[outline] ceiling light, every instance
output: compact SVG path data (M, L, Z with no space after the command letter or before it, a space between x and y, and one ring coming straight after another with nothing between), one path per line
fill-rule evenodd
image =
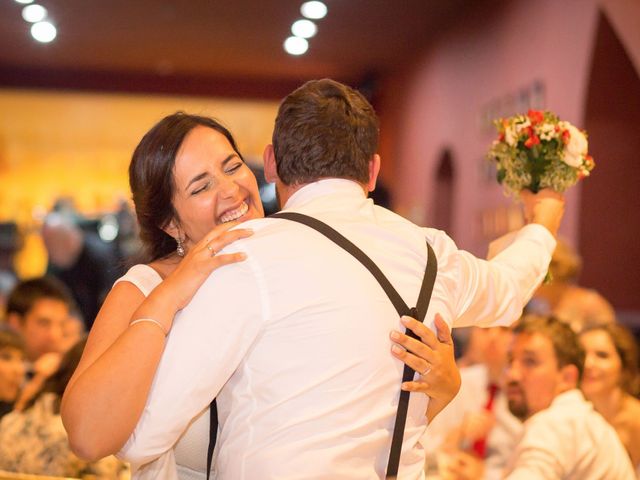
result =
M323 2L319 1L309 1L304 3L301 7L301 12L304 17L311 19L320 19L325 17L327 13L327 7Z
M48 43L52 41L57 36L57 31L54 25L46 21L34 23L31 27L31 33L34 39L42 43Z
M23 4L28 4L33 2L33 0L14 0L18 3Z
M39 22L45 19L47 15L47 10L40 5L36 4L32 4L24 7L22 11L22 16L24 20L28 22L33 23Z
M299 20L293 23L291 30L294 35L298 37L305 38L310 38L314 36L317 32L317 26L312 21L304 19L306 20Z
M291 36L286 39L284 43L284 48L286 52L292 55L301 55L305 53L308 49L308 43L306 39L294 36Z

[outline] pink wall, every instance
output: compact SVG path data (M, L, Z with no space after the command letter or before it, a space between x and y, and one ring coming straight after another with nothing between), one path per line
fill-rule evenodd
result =
M433 218L433 198L435 170L443 148L451 148L456 174L453 229L450 233L460 246L481 255L486 251L487 238L481 227L480 219L483 211L508 206L510 201L502 195L500 187L486 179L484 156L494 137L493 133L480 127L480 117L483 110L492 100L506 98L539 80L545 84L546 97L545 107L554 111L562 118L583 127L587 85L598 14L598 0L539 0L535 2L518 1L502 2L501 8L476 12L463 24L457 26L440 39L429 51L423 54L411 71L403 72L388 80L386 91L392 91L382 101L384 133L385 119L394 126L393 143L397 147L387 149L383 177L390 181L396 210L420 223L429 224ZM579 187L568 194L568 205L563 234L575 244L578 239L578 225Z

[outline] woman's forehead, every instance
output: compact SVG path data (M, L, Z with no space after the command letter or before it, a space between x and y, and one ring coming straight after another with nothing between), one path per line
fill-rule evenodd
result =
M175 167L176 180L183 176L192 174L195 171L200 171L220 164L231 154L235 153L227 138L222 134L210 128L199 126L193 129L185 138L176 156Z

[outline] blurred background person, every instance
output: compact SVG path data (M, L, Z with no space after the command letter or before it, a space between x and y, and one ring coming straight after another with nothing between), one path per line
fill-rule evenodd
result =
M122 274L123 266L112 246L102 241L96 233L83 231L70 213L52 212L45 217L42 229L42 236L49 258L47 273L56 277L68 286L78 306L84 320L86 330L90 329L102 303L113 283Z
M583 374L585 355L576 334L566 323L551 316L525 315L514 328L514 338L509 349L509 363L506 375L506 394L510 411L524 422L523 432L512 452L506 470L498 477L509 480L522 479L569 480L631 480L634 475L629 457L613 427L593 407L578 388ZM448 461L444 478L459 480L476 480L484 476L484 462L476 456L460 450Z
M620 324L606 324L586 327L580 335L579 340L586 354L584 375L581 388L587 400L593 403L595 409L613 426L629 454L637 474L640 479L640 402L636 397L638 393L638 345L631 332Z
M65 388L79 361L86 341L82 340L67 352L61 362L59 368L24 406L23 410L16 410L4 416L0 422L0 469L14 472L79 478L84 475L94 475L98 478L116 479L125 466L112 456L95 462L87 462L79 459L70 450L67 436L60 415L60 401Z
M489 479L499 478L522 432L522 423L508 409L503 383L504 371L507 365L507 353L512 337L511 329L506 327L485 328L471 328L467 349L460 360L467 365L460 368L461 386L459 393L454 399L429 426L424 441L425 449L429 452L427 462L427 474L434 475L438 469L438 462L444 469L450 452L462 450L484 461L484 478Z
M26 369L25 366L25 349L23 340L17 333L5 325L0 325L0 418L11 411L17 398L25 378Z
M0 270L0 323L3 323L5 320L7 300L8 300L8 296L17 283L17 280L15 276L12 272L4 270Z
M57 369L66 345L65 338L67 332L70 313L73 305L73 301L65 286L55 278L49 277L40 277L18 283L10 294L7 303L7 322L12 329L20 335L24 342L27 365L27 376L28 382L23 389L17 403L19 405L33 395Z
M558 318L569 323L577 333L588 323L615 323L615 312L611 304L598 292L578 285L578 279L583 265L582 259L576 250L570 246L568 242L559 238L549 268L551 279L548 283L544 283L536 292L527 309L530 313L548 314L552 313Z

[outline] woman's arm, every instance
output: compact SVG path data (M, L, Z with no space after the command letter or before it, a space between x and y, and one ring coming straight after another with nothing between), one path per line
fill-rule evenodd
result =
M412 338L400 332L395 331L391 333L391 340L396 343L391 347L393 355L418 372L422 373L416 381L402 383L402 390L424 393L430 397L426 413L427 421L431 422L440 411L450 403L459 391L461 382L460 374L455 362L453 342L449 328L440 316L436 315L435 324L438 336L422 323L410 317L402 317L401 322L419 337L420 341Z
M207 245L218 251L235 240L249 236L252 231L244 229L229 231L237 222L217 227L194 247L169 276L146 297L130 282L117 283L105 300L91 331L80 363L66 389L61 406L61 412L72 450L82 458L93 460L115 453L122 447L132 432L144 407L165 343L165 333L170 330L175 314L188 303L195 292L211 272L220 266L244 260L244 254L212 255ZM129 326L130 322L141 318L150 318L159 322L162 327L150 322L142 322Z

